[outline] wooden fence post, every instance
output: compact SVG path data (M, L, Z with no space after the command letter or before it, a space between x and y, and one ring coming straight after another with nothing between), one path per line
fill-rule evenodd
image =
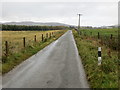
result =
M50 34L50 39L51 37L51 32Z
M46 38L48 38L48 33L46 33Z
M9 42L5 41L5 47L6 51L5 49L6 53L6 57L8 54L8 43Z
M43 34L42 33L42 43L44 40Z
M114 38L113 37L112 33L110 39Z
M36 42L36 34L34 37L34 41Z
M100 35L98 31L98 39L100 39Z
M92 37L92 33L91 31L91 35Z
M23 37L23 45L24 49L26 44L25 43L25 37Z

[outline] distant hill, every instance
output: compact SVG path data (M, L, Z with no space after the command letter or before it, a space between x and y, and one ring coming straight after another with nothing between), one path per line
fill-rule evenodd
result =
M39 26L37 25L42 26L72 26L70 25L61 23L53 22L46 23L38 22L29 22L25 21L27 22L11 22L3 23L1 24L10 25L33 25L31 26L35 25Z

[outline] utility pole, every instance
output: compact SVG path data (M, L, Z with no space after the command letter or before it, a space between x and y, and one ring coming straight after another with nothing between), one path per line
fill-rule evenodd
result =
M80 16L83 14L76 14L79 16L78 27L78 32L80 36Z

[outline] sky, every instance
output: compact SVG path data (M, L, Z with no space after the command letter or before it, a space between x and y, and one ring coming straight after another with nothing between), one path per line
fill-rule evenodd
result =
M78 13L82 14L81 19L81 26L104 26L117 25L118 23L118 1L120 0L1 0L0 7L1 12L0 19L1 22L12 22L28 21L39 22L56 22L68 24L73 25L77 25L78 23Z

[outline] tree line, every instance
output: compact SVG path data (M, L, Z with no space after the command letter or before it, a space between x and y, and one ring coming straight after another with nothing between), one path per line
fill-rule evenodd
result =
M33 31L42 31L55 30L62 30L70 27L64 26L34 26L20 25L2 25L2 31L30 31L28 30Z

